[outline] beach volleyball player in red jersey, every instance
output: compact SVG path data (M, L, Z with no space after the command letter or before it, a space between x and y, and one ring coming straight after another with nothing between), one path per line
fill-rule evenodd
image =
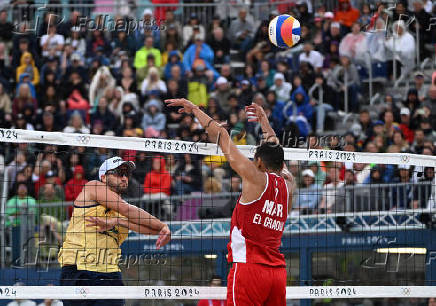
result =
M284 163L284 152L275 135L262 108L255 104L245 107L249 121L258 121L261 125L265 141L257 147L252 161L242 154L233 143L227 131L222 125L215 121L187 99L172 99L165 102L170 106L180 106L179 112L193 114L206 130L211 141L217 143L226 157L230 165L242 179L242 191L232 215L231 223L228 261L233 264L228 276L227 295L227 305L241 306L245 305L249 306L266 305L277 306L286 305L286 266L283 254L279 252L284 225L291 207L292 192L294 187L294 180Z

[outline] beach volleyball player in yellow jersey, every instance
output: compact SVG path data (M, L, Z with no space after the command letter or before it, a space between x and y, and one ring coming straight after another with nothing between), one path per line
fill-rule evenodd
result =
M119 264L121 253L120 246L127 237L129 230L144 234L160 235L155 244L158 249L170 241L171 233L168 226L142 209L129 204L119 196L127 190L130 173L135 169L135 163L125 161L118 157L114 157L104 161L99 170L100 181L91 181L86 184L74 202L74 208L63 245L58 255L58 260L62 267L60 286L123 286ZM64 300L63 305L124 305L124 300Z

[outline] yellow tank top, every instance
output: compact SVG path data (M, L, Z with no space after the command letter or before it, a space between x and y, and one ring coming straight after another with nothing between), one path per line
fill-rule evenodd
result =
M59 252L58 256L58 260L61 266L68 265L76 265L78 270L83 270L106 273L115 272L120 272L118 264L121 258L121 251L120 247L128 235L128 229L120 226L115 227L102 233L98 232L96 226L87 227L85 218L90 216L99 217L124 217L118 213L98 204L81 207L75 205L73 213L66 232L66 237L62 247Z

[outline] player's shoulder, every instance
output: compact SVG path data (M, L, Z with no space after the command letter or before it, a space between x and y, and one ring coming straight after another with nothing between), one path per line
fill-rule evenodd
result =
M106 186L103 182L97 180L93 180L88 182L85 184L85 187L91 187Z

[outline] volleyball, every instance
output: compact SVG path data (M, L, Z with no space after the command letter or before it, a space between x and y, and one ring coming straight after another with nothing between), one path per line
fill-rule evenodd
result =
M299 42L300 38L301 29L300 28L300 22L296 19L290 15L283 14L276 17L270 21L269 26L268 32L271 43L278 47L283 48L290 48L294 46Z

